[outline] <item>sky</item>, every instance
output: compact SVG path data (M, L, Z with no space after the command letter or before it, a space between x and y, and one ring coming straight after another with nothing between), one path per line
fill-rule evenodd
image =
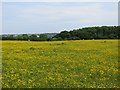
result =
M34 33L58 33L64 30L71 30L84 27L101 26L109 26L118 25L118 3L116 2L3 2L2 5L2 33L5 34L22 34L29 33L27 34Z
M0 0L3 2L119 2L119 0Z

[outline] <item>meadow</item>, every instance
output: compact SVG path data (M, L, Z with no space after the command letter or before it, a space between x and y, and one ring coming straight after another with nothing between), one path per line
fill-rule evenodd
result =
M28 41L2 41L2 87L5 88L120 88L118 79L119 78L118 69L118 49L120 46L118 46L118 40L78 40L72 41L51 41L47 42L47 41L42 42Z

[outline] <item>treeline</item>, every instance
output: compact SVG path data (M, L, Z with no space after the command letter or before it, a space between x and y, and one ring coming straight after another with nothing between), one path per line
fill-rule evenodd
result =
M120 31L120 26L102 26L100 27L89 27L78 29L77 29L70 31L63 31L54 36L49 36L45 34L40 34L38 35L34 34L30 35L26 34L18 35L12 35L2 36L2 40L23 40L38 41L50 41L65 40L81 40L86 39L84 40L93 39L119 39Z
M51 41L52 39L52 37L45 34L40 34L38 35L34 34L30 35L26 34L21 34L23 35L4 35L2 36L2 40L20 40L33 41Z
M72 40L87 39L118 39L120 34L120 26L103 26L101 27L88 27L80 29L69 31L63 31L55 36L53 36L59 39L66 40Z

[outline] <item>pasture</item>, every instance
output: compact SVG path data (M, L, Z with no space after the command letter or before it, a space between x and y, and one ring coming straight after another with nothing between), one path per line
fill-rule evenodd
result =
M118 49L120 46L118 46L118 40L78 40L74 41L56 41L44 42L22 41L2 41L2 87L5 88L118 88L119 86L118 75Z

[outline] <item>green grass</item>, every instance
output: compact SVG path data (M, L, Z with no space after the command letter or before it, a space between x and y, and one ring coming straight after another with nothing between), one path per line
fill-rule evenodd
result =
M118 88L119 81L118 80L118 49L120 46L118 48L118 41L116 40L79 40L75 41L65 41L43 42L21 41L2 41L2 82L3 88L70 88Z

